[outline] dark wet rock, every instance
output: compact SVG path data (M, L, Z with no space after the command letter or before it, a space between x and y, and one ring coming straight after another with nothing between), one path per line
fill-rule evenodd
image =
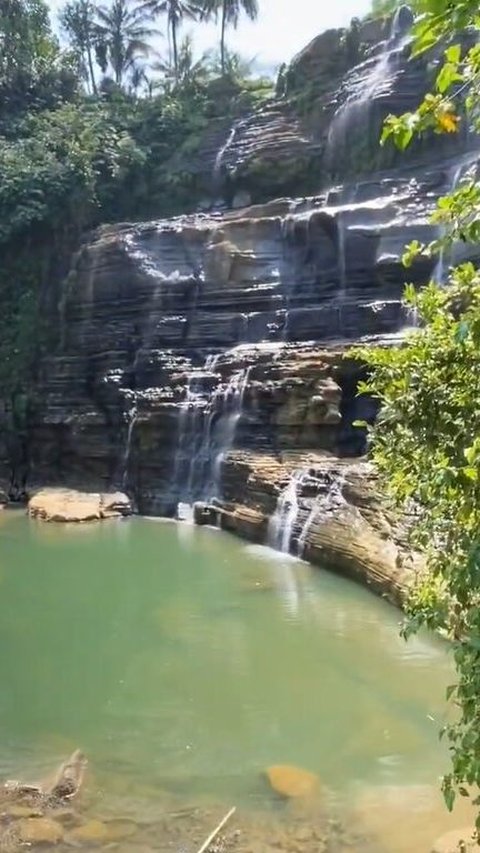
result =
M196 525L203 526L209 525L216 526L218 522L218 513L215 507L197 502L194 507L194 520Z

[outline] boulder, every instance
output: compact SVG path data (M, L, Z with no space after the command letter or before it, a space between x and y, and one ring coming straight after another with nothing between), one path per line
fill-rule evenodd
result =
M49 818L44 817L38 818L28 818L20 820L18 828L20 838L23 844L48 844L57 845L63 838L63 830L60 824Z
M109 841L108 825L99 820L93 819L67 833L66 842L77 846L86 845L103 845Z
M308 797L318 792L320 787L320 781L317 775L309 771L295 766L287 765L277 765L267 768L266 773L267 778L273 790L280 795L287 798Z
M216 526L218 519L218 511L216 507L199 502L194 505L194 522L199 526Z
M132 820L123 819L104 821L96 819L92 819L71 830L66 837L66 841L73 846L100 846L106 844L112 844L132 837L137 832L138 828L137 824Z
M132 514L132 507L130 499L125 495L119 492L111 493L88 493L65 488L44 488L35 493L30 499L28 505L28 512L30 516L44 521L67 522L82 522L126 516Z

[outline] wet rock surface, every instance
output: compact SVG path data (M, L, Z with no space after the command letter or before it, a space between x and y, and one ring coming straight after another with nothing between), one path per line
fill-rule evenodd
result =
M225 501L220 512L220 524L223 528L256 542L269 544L323 566L327 565L360 582L395 603L400 605L415 573L421 567L421 558L410 551L404 525L387 511L373 468L368 462L303 452L285 453L281 457L237 452L230 453L224 464ZM288 495L282 510L280 496Z
M289 765L276 765L269 767L266 771L266 775L270 785L275 792L286 798L308 797L318 792L320 785L320 781L316 775L304 769Z

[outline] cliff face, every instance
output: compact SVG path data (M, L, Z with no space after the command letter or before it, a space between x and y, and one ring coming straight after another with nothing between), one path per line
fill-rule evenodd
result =
M351 425L354 419L375 417L374 404L355 399L359 369L343 355L350 342L369 337L393 343L409 323L401 302L405 273L400 261L406 242L434 237L428 218L435 202L477 160L460 139L432 146L427 162L421 149L397 169L385 170L367 156L386 111L400 111L416 102L428 83L425 63L409 63L404 24L398 22L388 39L378 28L351 45L343 32L323 34L296 59L285 78L285 96L232 127L212 163L205 159L223 198L238 205L299 184L314 195L279 199L236 209L198 213L170 220L104 227L88 238L73 260L59 309L62 345L43 362L36 403L30 422L27 487L47 483L128 490L141 512L174 515L178 505L202 501L197 520L219 519L225 527L316 559L333 561L350 574L364 574L369 552L373 583L398 599L404 584L402 537L377 510L370 470L352 460L364 451L363 435ZM353 174L360 128L367 134L359 178L325 189L331 173ZM410 271L409 279L423 284L434 271L433 263L421 262ZM333 63L347 73L334 92L324 94ZM313 92L312 108L303 116L298 106L308 81ZM362 60L348 70L353 51Z

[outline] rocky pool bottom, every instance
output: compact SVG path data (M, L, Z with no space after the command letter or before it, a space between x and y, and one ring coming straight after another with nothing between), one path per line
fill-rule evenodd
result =
M209 848L212 853L275 853L409 853L433 850L436 837L471 822L467 810L448 816L438 793L438 778L449 760L437 737L445 715L444 691L451 678L451 664L445 644L426 636L405 644L398 636L399 611L351 582L267 548L247 545L221 531L139 518L111 520L99 525L55 525L27 519L22 512L6 511L0 517L0 738L0 778L31 783L43 779L74 750L80 747L90 762L80 793L73 801L15 797L4 793L0 805L0 850L15 853L30 845L44 850L105 849L145 853L156 850L196 853L225 814L235 805L237 810ZM303 770L307 775L286 769L266 772L279 764Z

